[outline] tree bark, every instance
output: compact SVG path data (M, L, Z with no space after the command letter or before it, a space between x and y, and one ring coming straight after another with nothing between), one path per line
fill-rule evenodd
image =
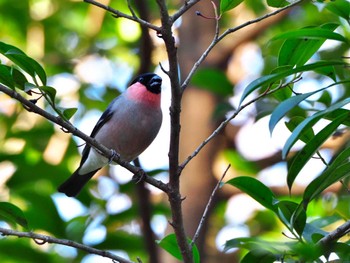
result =
M183 203L183 213L186 233L192 238L197 228L202 215L216 182L212 170L215 157L218 152L225 147L226 139L222 136L216 136L186 167L181 174L181 194L185 199ZM210 135L217 126L212 117L219 98L212 93L189 85L184 93L182 101L181 126L180 149L180 163L197 148L200 143ZM214 16L213 6L210 1L202 1L182 17L182 24L179 30L180 43L178 48L182 79L187 75L194 64L213 39L215 32L215 19L205 19L195 14L197 10L208 16ZM212 51L201 67L213 67L226 71L230 59L235 49L240 45L259 36L264 30L284 17L286 13L281 13L280 15L267 19L253 26L235 33L235 37L228 37ZM201 262L207 263L212 262L235 262L235 256L221 253L215 249L215 235L211 235L208 241L208 230L211 226L209 217L196 244L201 256ZM179 262L170 257L163 258L165 263ZM218 230L216 225L213 229ZM247 16L247 20L252 19Z
M213 162L216 154L220 147L219 138L215 138L212 142L207 145L188 165L183 171L181 178L181 195L186 198L183 203L183 211L186 233L192 238L196 230L211 193L216 183L212 173ZM217 104L217 98L213 93L190 86L185 91L182 102L181 128L180 147L180 162L190 155L200 143L210 135L216 126L213 120L213 113ZM210 16L214 15L212 4L208 1L204 1L195 6L195 10L190 10L183 18L183 23L180 29L179 59L183 78L187 75L193 65L210 43L215 33L215 20L208 20L195 15L195 11L198 10ZM196 244L204 260L205 257L205 235L208 222L207 220ZM203 65L203 67L210 65L213 58L219 50L215 50L208 58Z

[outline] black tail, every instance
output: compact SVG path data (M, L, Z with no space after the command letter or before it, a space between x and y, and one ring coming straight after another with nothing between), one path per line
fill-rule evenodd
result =
M78 174L79 169L78 169L63 183L58 187L58 191L64 193L69 197L75 197L81 191L84 186L92 177L99 169L93 171L83 175Z

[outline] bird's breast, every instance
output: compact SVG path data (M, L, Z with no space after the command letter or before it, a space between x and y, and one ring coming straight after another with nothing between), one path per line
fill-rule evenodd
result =
M98 132L95 137L97 141L98 141L107 147L117 151L125 161L132 161L147 148L158 134L162 121L162 113L159 107L157 108L138 103L130 102L126 103L120 102L112 117Z

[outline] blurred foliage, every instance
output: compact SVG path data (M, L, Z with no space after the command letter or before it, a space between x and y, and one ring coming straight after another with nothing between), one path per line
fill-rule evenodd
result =
M0 70L2 83L11 88L17 87L22 90L21 94L31 99L50 112L63 113L63 108L80 108L71 121L78 124L84 115L92 110L103 111L111 100L123 90L139 65L139 46L140 30L136 24L122 19L115 19L111 15L81 1L59 0L16 0L11 3L0 0L0 23L5 25L0 32L1 54L7 53L6 47L10 47L11 52L16 51L17 60L9 55L0 57L3 66ZM146 261L147 255L144 251L143 238L137 228L133 229L132 224L138 224L139 210L136 204L117 214L107 214L107 197L102 198L96 183L92 182L89 186L94 189L95 195L85 188L79 197L79 202L83 212L78 216L70 219L63 216L57 205L56 187L73 172L79 160L77 144L57 127L39 117L25 111L20 104L12 103L5 94L0 94L0 154L1 176L7 176L3 172L9 170L6 185L1 186L1 201L4 201L1 211L1 219L12 224L18 224L28 230L41 232L61 238L71 239L80 242L92 242L102 249L116 249L114 244L120 244L118 249L127 251L134 260L138 255ZM29 240L18 240L11 238L0 238L0 257L3 262L79 262L85 257L86 253L56 246L43 249ZM85 79L79 68L80 64L90 60L98 66L91 71L90 77L102 71L110 72L107 79ZM103 225L109 228L107 238L101 237L103 241L85 240L86 234ZM109 197L116 197L122 194L127 194L131 200L135 198L135 184L130 182L128 187L115 187ZM168 208L160 203L155 203L151 211L155 214L168 214ZM125 1L111 1L112 7L128 13L128 8ZM38 61L43 67L48 80L37 81L39 63L36 68L34 61ZM45 104L35 90L38 86L46 97ZM15 81L12 86L7 84L12 75ZM13 210L8 210L12 203L16 206ZM70 213L75 213L76 208L72 207ZM17 211L16 207L23 211L24 215ZM19 50L23 50L28 56L22 54ZM72 110L66 117L71 118ZM14 73L18 68L22 70Z
M140 30L132 23L112 16L80 1L18 0L9 6L8 1L0 0L0 22L3 26L0 34L1 52L0 82L9 88L18 90L47 110L69 119L75 112L75 108L80 108L71 121L79 122L86 113L91 113L92 109L103 110L127 83L140 64L139 57ZM349 55L349 31L350 3L345 0L330 1L314 1L297 7L275 26L271 26L256 42L262 49L264 65L261 75L247 85L240 99L241 106L249 95L276 91L264 100L259 101L254 105L259 112L255 120L271 114L270 131L284 118L291 120L288 125L292 133L283 150L285 158L297 140L307 142L301 151L288 160L287 186L292 189L296 177L307 161L317 155L324 142L341 127L349 126L349 111L343 107L348 104L350 95L349 83L350 73L344 61ZM114 213L107 210L109 199L125 194L130 200L135 200L135 185L131 181L121 186L111 182L113 190L106 197L99 182L91 182L79 196L78 201L83 212L72 218L65 218L58 209L56 188L76 167L79 156L75 142L57 127L24 110L21 105L0 93L0 170L6 184L1 185L0 206L0 217L4 226L11 225L89 244L101 249L126 251L133 260L138 256L146 262L147 258L143 238L138 229L139 210L135 202L124 210ZM346 145L335 153L323 172L307 186L304 193L299 196L278 196L268 187L254 177L240 176L226 183L248 194L266 208L254 215L246 222L255 237L230 239L225 246L225 250L241 247L242 262L272 262L277 259L290 262L300 260L311 261L316 260L323 254L334 252L344 258L349 256L349 241L339 242L328 251L322 251L315 245L319 239L341 222L349 220L349 197L344 188L322 199L322 194L325 189L342 179L345 186L348 182L350 148ZM3 262L79 262L86 256L82 251L61 250L55 245L45 248L34 246L30 240L16 240L12 237L0 238L0 257ZM230 82L222 69L205 68L197 72L193 79L194 84L225 98L231 96ZM228 26L232 8L243 6L257 15L266 12L267 5L275 7L285 6L289 1L272 0L266 1L222 1L221 11L224 24ZM239 152L226 150L225 155L241 173L254 174L259 167L241 156ZM293 91L295 84L308 79L317 80L320 84L319 89L310 93ZM83 75L89 68L82 68L82 62L95 62L87 75L94 76L105 70L111 70L109 78L91 79ZM161 246L178 257L174 236L169 235L160 242ZM160 201L155 201L152 205L152 215L169 215L168 207ZM213 219L225 225L223 213L226 201L215 209ZM55 78L63 76L76 85L67 91L63 84L55 85ZM321 119L328 119L331 123L318 132L313 131L314 125ZM128 13L125 1L111 1L111 7ZM85 238L99 227L106 231L101 237ZM338 41L330 48L320 48L328 38ZM221 104L221 115L229 114L233 107ZM337 96L327 91L330 86L337 86ZM40 100L35 87L45 96L46 101ZM51 146L54 140L61 147L60 152ZM317 93L322 95L315 101L308 98ZM286 231L289 239L279 234ZM152 21L159 19L154 12ZM326 79L333 84L324 84ZM77 212L72 204L72 213ZM149 5L155 5L154 1L149 1ZM176 10L175 4L169 9ZM194 253L197 261L200 257Z
M161 247L168 252L173 256L179 260L181 261L183 259L182 256L181 252L177 244L176 238L175 234L169 234L160 241L157 242L160 247ZM195 244L194 245L192 250L193 262L195 263L199 263L200 261L200 257L199 252ZM189 238L188 242L191 243L191 241Z

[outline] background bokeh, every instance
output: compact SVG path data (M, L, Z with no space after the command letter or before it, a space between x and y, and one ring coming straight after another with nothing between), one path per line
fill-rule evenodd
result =
M82 141L65 133L57 126L32 113L25 111L20 104L0 93L0 201L12 202L23 210L33 231L80 242L100 248L110 250L133 259L137 256L147 262L148 255L142 229L140 195L130 173L118 166L102 169L76 199L57 193L56 187L75 170L79 162ZM78 0L0 0L0 41L16 46L41 63L49 76L48 84L57 90L57 103L63 107L77 107L78 111L71 121L80 129L89 134L100 115L112 99L125 89L132 77L145 67L143 36L142 29L135 23L125 19L112 17L109 13ZM203 65L203 72L199 72L184 95L182 121L181 162L193 151L237 105L245 85L262 75L268 73L275 67L281 41L269 41L278 33L303 27L333 22L341 24L337 30L349 37L350 31L348 22L324 8L324 3L313 3L294 8L229 36L216 47ZM277 97L262 99L245 109L194 161L183 174L184 213L187 231L193 233L213 188L228 164L232 165L225 180L238 175L256 176L280 196L289 196L286 184L286 164L281 158L280 151L290 133L282 121L271 135L268 129L269 116L279 102ZM223 248L226 240L236 237L257 236L284 241L288 239L280 233L284 230L273 215L248 196L225 186L220 191L199 246L205 255L203 262L237 262L241 254L231 250L224 255ZM149 32L152 42L150 59L146 67L150 71L155 71L163 77L162 105L164 118L162 129L154 144L140 157L141 166L162 180L167 181L168 151L170 128L169 114L170 96L169 81L158 65L167 66L167 59L163 43L154 32ZM183 78L214 36L215 21L196 16L194 10L210 16L214 15L210 1L203 1L179 20L175 29L178 44L181 74ZM0 257L3 262L104 262L103 258L86 254L71 248L47 244L39 246L29 239L6 238L0 238ZM310 205L308 212L310 217L318 218L326 216L342 215L349 218L349 196L342 193L340 183ZM151 226L158 240L168 231L169 210L166 196L159 190L146 185L151 211ZM272 10L261 0L248 0L231 12L226 12L220 21L221 28L233 27ZM324 167L319 159L310 162L299 175L291 197L298 201L304 188ZM350 57L349 47L337 41L327 41L311 60ZM295 92L309 92L332 82L327 77L308 72L294 88ZM349 87L338 85L321 94L333 102L349 96ZM327 159L343 143L344 137L329 142L320 152ZM144 1L148 4L147 15L152 23L160 24L158 10L155 1ZM99 1L123 12L130 13L125 1ZM305 103L296 108L292 114L306 116L311 106ZM170 13L176 11L182 1L168 1ZM39 99L38 105L50 111L49 106ZM312 107L320 109L326 106L316 102ZM2 64L8 63L5 57L0 57ZM341 73L349 78L349 70ZM294 151L304 144L299 142ZM1 227L8 224L0 222Z

